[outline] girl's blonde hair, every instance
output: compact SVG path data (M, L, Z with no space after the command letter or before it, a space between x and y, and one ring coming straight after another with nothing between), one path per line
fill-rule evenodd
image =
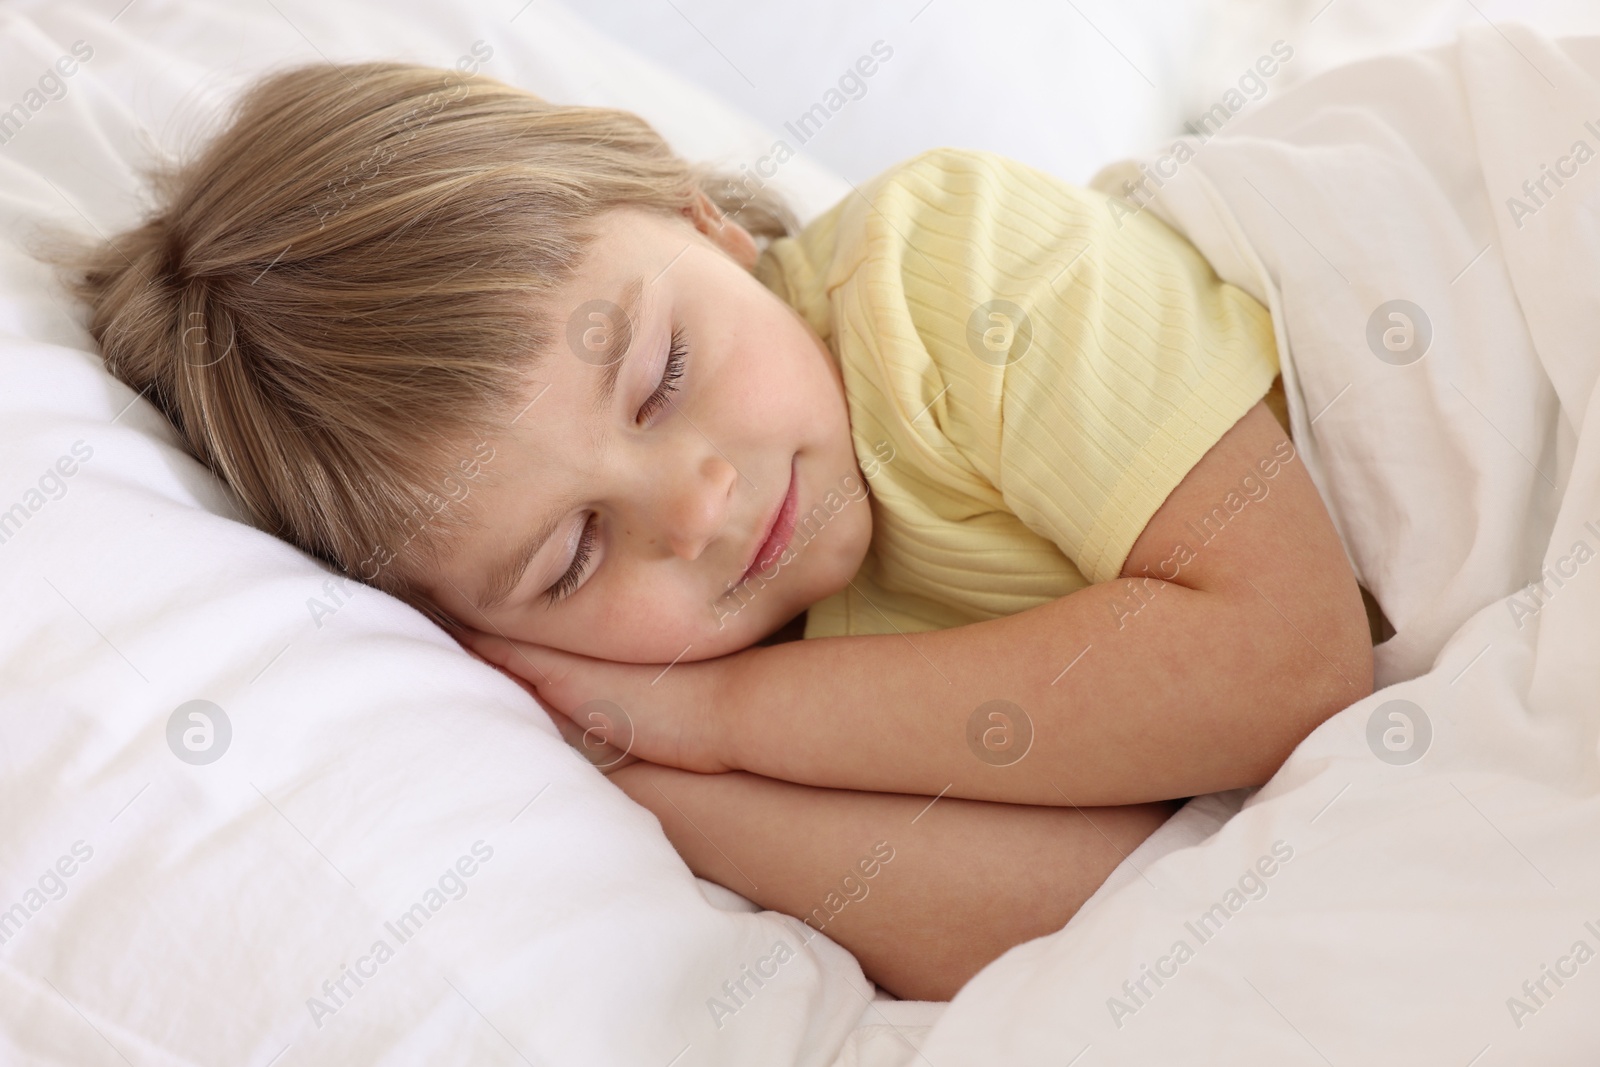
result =
M579 269L600 213L625 205L676 217L702 192L759 239L793 233L794 215L766 189L748 190L678 157L648 123L628 111L557 104L483 76L399 63L306 66L267 76L241 97L226 128L191 161L155 171L156 207L139 226L103 244L69 249L56 258L90 311L89 327L112 374L159 405L196 456L233 487L254 523L449 626L454 620L423 590L420 579L467 521L460 506L484 460L484 443L517 415L538 359L565 335L549 304L555 291Z

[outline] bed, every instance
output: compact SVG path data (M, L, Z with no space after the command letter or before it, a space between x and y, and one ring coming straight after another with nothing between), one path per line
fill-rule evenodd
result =
M913 1064L1591 1062L1600 1000L1600 877L1595 652L1600 643L1600 424L1593 423L1600 162L1575 161L1574 141L1600 141L1599 45L1415 5L1403 41L1435 48L1310 79L1311 72L1373 48L1370 6L1214 6L1121 44L1176 68L1166 96L1112 107L1041 150L1017 124L987 143L1166 219L1275 313L1294 435L1353 558L1400 634L1377 651L1380 691L1323 724L1264 788L1197 798L1134 853L1062 931L1012 949L947 1003L900 1002L876 990L844 948L687 871L654 821L562 742L522 689L467 655L425 617L245 524L224 486L186 455L154 407L104 373L76 310L28 251L42 223L110 233L138 215L140 162L191 141L253 73L292 61L390 56L465 65L555 98L638 110L686 156L738 166L768 151L783 102L733 96L671 47L672 8L611 8L609 35L558 6L272 1L238 8L187 0L0 4L0 640L0 1062L8 1064L750 1064L885 1067ZM1180 118L1208 113L1259 49L1217 47L1250 18L1267 41L1300 42L1302 61L1179 166L1170 161ZM833 204L882 150L847 113L830 148L786 163L779 185L805 219ZM1130 77L1103 11L1085 4L1069 47L1083 88ZM725 983L781 954L785 961L729 1014L709 1007ZM935 85L948 56L904 53L904 86ZM1156 196L1127 193L1152 168L1173 169ZM1543 166L1571 174L1530 198Z

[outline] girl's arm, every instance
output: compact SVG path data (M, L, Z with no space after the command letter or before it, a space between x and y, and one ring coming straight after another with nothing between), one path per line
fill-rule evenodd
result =
M1015 945L1059 930L1130 852L1168 817L1177 805L1157 804L1084 810L1013 805L893 794L812 788L741 773L699 774L642 762L613 773L612 781L658 817L667 836L695 874L730 887L761 906L802 918L808 939L818 930L854 953L869 978L901 998L947 1000L980 969ZM713 988L699 995L717 998L719 1021L759 991L747 980L742 991Z
M1186 796L1265 782L1306 734L1332 714L1372 692L1372 649L1362 599L1344 551L1313 483L1265 404L1258 404L1213 447L1164 503L1137 540L1119 578L1011 616L935 632L821 639L747 650L727 672L715 751L723 764L798 783L1051 805L1110 805ZM1251 474L1271 491L1259 500L1243 497L1240 480ZM1234 514L1223 505L1230 493L1245 505ZM1258 461L1281 460L1270 480Z

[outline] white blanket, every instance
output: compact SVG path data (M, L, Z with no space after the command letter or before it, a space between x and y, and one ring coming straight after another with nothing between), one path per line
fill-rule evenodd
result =
M1482 27L1445 49L1367 62L1322 76L1252 112L1224 113L1223 133L1148 157L1165 184L1156 199L1133 195L1195 241L1223 275L1270 304L1277 326L1295 438L1366 583L1399 632L1376 653L1380 691L1324 723L1231 821L1197 847L1147 848L1060 933L1017 947L978 976L951 1003L921 1049L929 1064L1454 1064L1592 1064L1600 1041L1600 776L1595 742L1600 686L1600 208L1600 39L1549 40L1519 26ZM1103 171L1095 185L1109 192L1143 176L1133 162Z

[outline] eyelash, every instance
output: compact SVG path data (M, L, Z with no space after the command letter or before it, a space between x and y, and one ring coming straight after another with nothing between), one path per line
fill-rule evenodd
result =
M640 418L647 420L666 403L679 387L677 383L682 376L687 354L687 345L682 328L674 328L666 365L661 382L640 409ZM594 515L586 519L572 563L566 572L544 595L547 605L553 605L571 595L583 578L596 540Z
M582 579L594 546L595 536L594 518L592 514L586 521L571 565L565 574L544 595L548 605L554 605L571 594Z
M687 351L687 347L682 328L674 328L665 369L660 385L641 407L639 417L646 421L667 402L678 387L677 383L683 372Z

